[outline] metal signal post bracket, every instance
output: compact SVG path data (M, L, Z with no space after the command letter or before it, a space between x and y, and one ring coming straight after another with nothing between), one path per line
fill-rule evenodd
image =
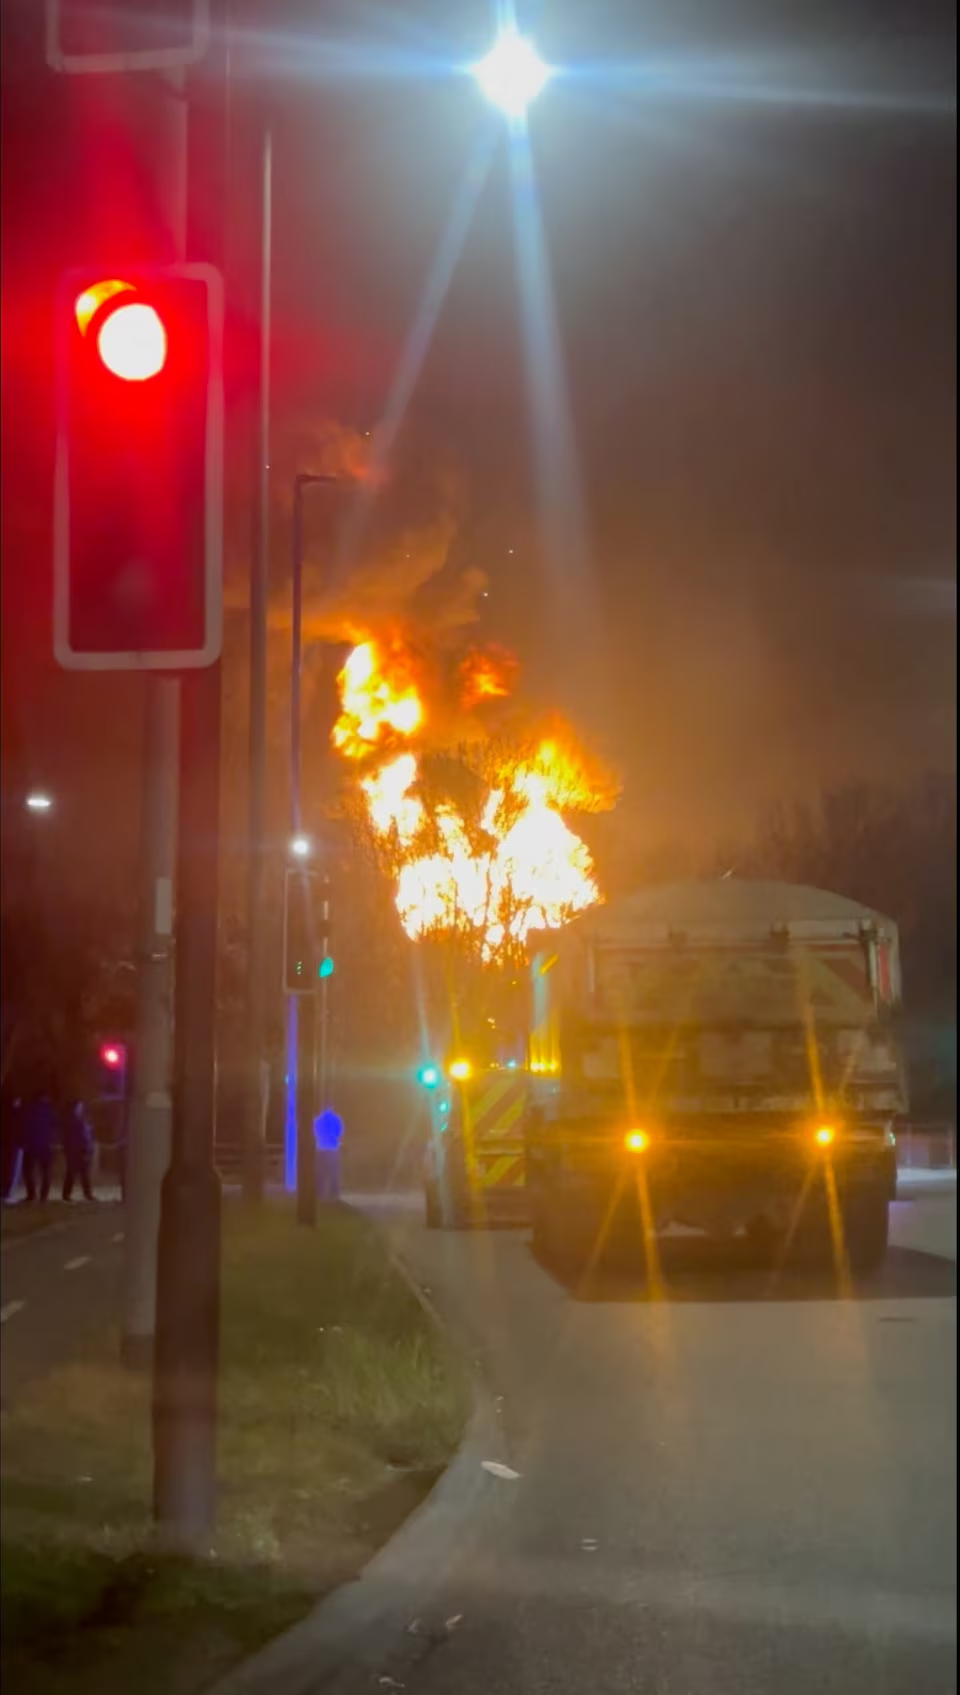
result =
M138 0L46 0L45 58L49 69L62 74L83 75L123 74L136 71L174 71L199 63L209 52L211 37L209 0L189 0L186 17L171 17L166 6L145 5ZM80 47L71 46L71 25L79 26Z

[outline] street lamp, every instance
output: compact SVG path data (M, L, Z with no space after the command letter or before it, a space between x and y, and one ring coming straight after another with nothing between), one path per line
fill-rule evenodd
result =
M291 766L291 821L294 838L302 837L301 810L301 690L302 668L302 576L303 554L303 492L310 486L336 484L337 478L332 475L301 473L295 477L293 487L292 605L291 693L290 698L291 719L290 740Z
M309 837L303 834L293 835L289 843L289 850L291 857L301 860L309 858L312 851L312 843Z
M513 121L522 120L529 106L551 77L551 70L540 57L530 39L520 34L513 23L501 29L490 52L481 60L471 67L473 76L487 99Z
M37 814L49 813L53 808L53 799L49 794L38 791L32 791L25 797L25 806L28 811Z

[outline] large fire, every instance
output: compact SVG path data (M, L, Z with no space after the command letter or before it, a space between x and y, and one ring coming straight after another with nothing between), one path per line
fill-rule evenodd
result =
M460 672L463 705L468 708L476 706L486 700L508 697L517 668L514 656L499 649L470 652L461 663Z
M380 854L394 880L398 913L410 938L448 931L470 936L488 962L522 948L530 931L559 927L601 899L589 850L563 819L563 812L595 812L611 804L610 786L596 780L559 737L539 739L525 747L487 744L480 800L473 812L444 795L433 795L425 778L423 753L412 745L429 726L429 715L413 654L400 642L364 641L352 651L339 677L341 712L333 731L334 747L361 766L359 786ZM516 667L511 656L492 651L470 655L459 671L460 708L470 709L508 695Z
M342 710L333 732L334 745L346 755L356 758L365 756L392 736L409 737L415 733L423 721L422 703L408 666L407 655L395 644L388 650L370 640L354 648L341 672L339 680Z

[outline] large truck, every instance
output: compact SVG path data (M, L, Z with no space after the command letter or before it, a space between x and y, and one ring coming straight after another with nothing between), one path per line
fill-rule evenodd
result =
M420 1066L420 1080L427 1092L429 1123L423 1178L427 1228L457 1228L470 1224L528 1223L525 1129L529 1098L528 1022L511 1011L498 1019L486 1015L472 1027L462 1018L458 1019L458 1035L448 1041L442 1059Z
M659 1234L676 1225L723 1239L745 1231L765 1254L844 1263L859 1271L876 1267L887 1251L888 1208L896 1187L895 1121L907 1108L905 1072L897 1037L900 973L897 926L891 919L843 897L806 886L727 879L644 889L589 912L540 944L531 965L531 1002L524 1123L526 1195L537 1251L547 1256L588 1254L613 1241L633 1243L650 1262Z

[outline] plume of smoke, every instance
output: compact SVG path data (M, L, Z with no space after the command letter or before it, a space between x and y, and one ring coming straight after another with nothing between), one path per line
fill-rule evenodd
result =
M487 577L479 568L456 558L465 520L466 494L462 477L441 446L406 430L390 466L373 481L370 435L326 418L290 429L273 451L273 485L271 633L288 632L291 618L289 578L293 480L298 471L336 477L339 489L317 489L305 498L303 579L303 634L305 645L352 643L367 635L399 633L442 649L458 644L461 632L476 621ZM350 517L360 505L370 510L356 550L345 554L343 538L350 530ZM247 604L244 573L232 572L230 601L239 607Z
M367 635L395 631L416 632L441 648L448 645L479 616L478 604L487 580L484 572L472 567L458 569L451 560L459 529L458 516L448 510L416 528L406 528L391 542L381 541L375 552L333 581L325 581L323 565L312 559L305 570L304 635L308 641L355 642Z

